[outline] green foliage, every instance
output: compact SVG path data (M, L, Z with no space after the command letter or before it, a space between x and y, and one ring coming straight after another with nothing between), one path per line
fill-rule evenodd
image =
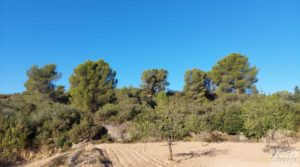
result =
M158 119L156 120L158 127L158 129L162 136L173 140L174 139L182 139L186 134L184 130L184 119L186 111L186 107L182 102L180 96L174 96L169 98L169 99L165 105L159 106L157 108L158 115Z
M0 113L0 164L10 163L15 161L18 157L20 150L24 149L27 145L27 139L30 134L30 128L28 123L27 122L25 117L21 112L17 111L7 111L9 110L4 111L0 108L1 112Z
M10 96L6 99L4 101L0 100L0 158L1 164L15 161L20 156L20 152L25 149L34 147L35 148L39 148L45 145L53 146L59 148L67 149L71 144L67 135L67 132L72 128L75 123L79 122L80 118L79 112L66 105L56 103L46 102L38 104L33 104L26 102L27 95L16 94Z
M223 106L225 105L219 105L214 109L212 113L210 113L210 120L208 125L210 130L212 131L216 130L227 133L233 135L243 131L243 125L244 121L242 118L242 109L240 104L238 103L234 103L229 105Z
M107 104L105 105L97 111L94 115L94 121L98 124L105 122L111 121L114 118L118 115L120 109L119 106L112 104Z
M298 86L296 86L294 90L294 98L295 102L300 102L300 90Z
M94 124L93 119L90 117L85 117L80 123L80 124L75 125L73 129L69 131L70 141L73 143L78 143L84 141L98 140L100 139L107 134L107 130L103 127L100 125Z
M130 99L126 100L128 101L124 101L121 103L116 104L119 106L120 110L119 114L118 112L118 117L116 121L119 123L126 122L124 121L129 121L133 120L136 116L144 110L144 106L140 104L135 102L134 100Z
M27 119L30 126L31 133L27 140L30 146L39 148L43 145L52 145L56 147L60 147L58 140L64 136L67 138L66 133L68 131L72 128L75 123L79 122L80 118L79 112L73 109L68 106L60 104L42 104L37 106L36 110L32 111L30 115L25 115Z
M264 136L269 131L275 131L281 129L289 130L293 130L297 127L298 121L299 116L296 115L297 110L292 103L275 95L273 96L268 96L256 95L258 96L253 96L250 100L246 101L244 105L245 115L245 131L247 136L256 138L258 139Z
M33 66L27 73L29 78L25 84L27 91L20 94L0 95L0 165L15 161L23 149L48 147L53 148L59 148L64 151L71 147L72 143L94 140L106 140L108 131L103 127L108 124L127 126L133 141L142 139L156 141L168 139L168 146L172 154L172 141L182 139L193 133L209 132L211 141L219 141L222 137L223 132L230 135L234 135L243 132L250 138L258 139L270 132L274 133L278 130L296 132L300 121L300 90L296 86L294 94L284 91L278 92L268 96L263 94L255 93L255 88L257 69L249 65L247 57L237 54L232 54L219 61L208 74L198 69L188 70L185 75L185 85L183 91L166 91L168 71L161 69L155 69L143 71L141 88L135 88L131 87L119 89L115 88L117 83L115 71L110 68L109 64L101 60L96 62L88 61L78 66L70 78L71 87L69 91L62 86L55 86L53 82L61 76L56 71L56 66L52 64L41 67ZM210 92L216 88L217 95Z
M197 103L202 103L207 100L207 97L209 92L208 87L208 83L209 81L206 73L198 69L194 69L190 70L187 70L185 74L185 81L184 92L187 98Z
M70 142L69 136L65 133L66 134L61 134L56 140L55 142L56 146L62 149L62 151L65 151L69 149L72 145L71 140Z
M196 134L203 130L203 129L207 129L202 127L204 122L201 116L201 115L194 113L189 113L191 114L187 114L184 118L184 130L185 134L187 134L191 132L195 133Z
M72 75L69 80L71 85L70 89L71 101L74 106L83 111L88 112L94 112L98 110L102 106L115 100L115 97L113 89L116 87L117 81L115 78L116 76L116 72L110 68L109 64L102 60L96 61L98 62L88 61L79 65L74 71Z
M138 115L137 115L134 123L131 128L131 134L134 140L138 139L153 138L158 140L165 139L170 139L174 140L177 139L181 139L188 134L185 127L185 122L186 108L187 106L182 103L184 99L177 95L173 97L168 97L165 92L160 92L156 98L158 106L154 109L150 108L146 109Z
M54 102L65 104L68 104L69 103L69 99L70 97L69 93L65 91L65 87L60 85L61 86L57 86L54 91L51 95L51 99L52 98Z
M250 92L256 92L255 84L258 80L256 76L257 76L258 71L255 67L251 67L248 62L248 58L247 57L240 54L234 53L233 53L219 61L213 68L211 72L209 72L209 77L218 87L218 92L233 93L241 94Z
M164 91L169 84L167 81L168 71L167 71L163 69L150 69L152 70L147 70L143 72L142 77L142 86L141 84L142 89L146 92L148 96L152 96L160 92L160 91Z
M161 135L157 128L158 126L156 122L158 118L156 111L151 108L152 109L147 108L149 109L143 111L143 112L136 116L135 120L131 126L129 131L131 135L133 140L137 140L144 139L154 138L158 140L161 139Z
M11 110L11 112L18 111L22 111L22 113L26 114L30 114L31 112L36 110L36 104L29 102L28 101L26 97L27 97L27 95L19 94L15 94L10 96L6 99L1 100L0 103L2 106L2 110Z
M119 108L119 112L116 119L115 120L116 122L121 123L127 121L132 121L137 115L143 111L146 106L142 104L140 96L141 92L140 90L132 88L128 88L130 89L124 89L117 93L117 104L116 104Z
M286 101L295 102L295 99L293 94L287 91L279 91L281 92L277 92L272 95L274 97L279 98Z
M164 92L160 92L156 97L156 99L155 99L158 106L162 106L167 105L168 101L168 97L166 93Z
M53 93L55 86L53 82L60 78L61 76L61 74L56 71L56 65L52 64L48 64L40 68L36 65L32 66L28 71L27 73L28 79L25 84L24 84L28 92L32 94L38 94L43 95L50 96L51 93Z
M120 124L127 121L131 121L140 113L144 110L146 106L141 103L140 96L140 90L135 88L124 88L119 90L115 90L117 99L115 104L107 104L100 108L94 115L94 119L97 124L100 123L113 123Z

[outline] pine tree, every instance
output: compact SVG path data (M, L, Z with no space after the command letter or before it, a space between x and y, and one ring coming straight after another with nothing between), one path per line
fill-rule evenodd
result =
M110 68L109 64L102 60L96 61L98 62L88 61L79 65L74 71L72 75L69 80L71 85L70 89L71 101L74 106L81 110L86 111L94 112L104 105L110 103L114 101L115 97L113 89L116 87L117 81L116 76L116 72Z
M214 66L211 72L209 72L209 78L217 85L218 89L217 89L219 93L223 92L224 93L231 93L242 94L256 91L255 83L258 81L257 76L258 71L256 67L251 67L248 61L247 57L237 53L232 53L221 60Z

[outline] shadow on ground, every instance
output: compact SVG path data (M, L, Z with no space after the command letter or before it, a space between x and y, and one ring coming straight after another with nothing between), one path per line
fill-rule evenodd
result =
M200 157L209 156L211 157L216 156L220 154L226 154L228 151L228 149L224 149L220 150L222 149L210 148L212 149L208 149L203 151L193 151L185 153L179 153L174 155L179 158L178 162L186 161L187 160Z

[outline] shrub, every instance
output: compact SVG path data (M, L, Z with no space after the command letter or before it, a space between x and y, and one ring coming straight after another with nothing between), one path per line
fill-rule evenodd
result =
M38 146L46 144L55 144L59 147L61 146L55 142L59 140L59 138L60 138L66 134L71 128L72 130L73 125L79 123L80 117L80 116L78 111L73 109L66 105L60 104L50 104L52 105L46 104L48 105L44 105L38 106L37 111L32 113L31 115L31 119L32 125L35 129L34 130L33 144Z
M255 96L245 103L245 117L244 115L245 122L244 126L245 130L245 134L249 137L253 137L258 139L266 135L266 133L270 130L274 132L280 129L290 130L295 131L297 127L298 121L298 117L296 114L297 110L294 108L294 104L277 96Z
M129 132L131 136L132 140L136 140L145 139L152 137L159 139L160 137L159 133L157 129L157 125L155 121L158 119L158 118L154 110L150 109L143 112L136 116L136 117L133 124L130 127Z
M9 162L14 162L18 157L19 152L27 146L27 139L30 133L30 129L23 114L17 111L8 113L5 113L1 111L0 114L0 164L11 163Z
M95 125L91 119L92 118L84 118L84 120L79 124L75 125L73 129L71 129L69 133L71 142L74 143L78 143L86 140L88 141L93 140L97 140L101 139L101 137L106 135L107 133L107 132L106 128L105 128L100 125Z
M62 134L58 137L57 137L55 142L56 146L62 149L62 151L66 151L68 149L72 146L72 144L69 139L67 135L66 134Z
M101 123L106 121L110 121L108 120L112 119L112 117L117 115L119 111L119 107L117 105L111 104L106 104L95 113L94 118L95 123Z
M221 133L217 131L212 131L214 132L209 133L209 135L205 138L204 139L205 142L221 142L225 140L222 133Z
M222 128L220 128L220 130L229 134L232 135L238 134L238 133L243 131L243 125L244 121L242 117L242 115L241 106L237 105L233 105L226 108L226 109L224 113L223 118L224 124Z
M231 103L233 104L223 105L218 105L214 107L213 111L202 116L202 120L204 121L202 124L202 130L214 131L215 130L227 133L233 135L243 131L243 124L244 122L242 116L242 109L240 104L238 103Z
M140 113L144 110L144 106L138 103L138 101L134 98L124 98L124 100L119 102L116 104L106 104L95 113L94 118L95 123L99 124L104 123L115 123L120 124L127 121L131 121Z

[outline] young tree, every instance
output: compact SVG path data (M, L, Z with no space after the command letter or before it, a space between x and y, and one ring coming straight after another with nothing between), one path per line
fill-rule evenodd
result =
M172 144L176 138L181 138L184 134L184 120L185 114L184 116L185 111L185 107L183 103L181 101L182 97L181 99L178 94L172 97L167 98L165 94L164 98L162 94L160 94L160 98L162 100L158 103L162 105L157 106L158 113L158 117L157 122L158 128L162 136L167 138L167 142L169 151L169 157L168 159L172 161L173 159L173 155Z
M71 101L74 106L84 111L96 112L98 108L106 104L114 101L115 97L113 89L116 87L117 82L116 75L116 71L110 68L109 64L102 60L94 62L92 61L88 61L83 64L80 64L74 71L72 75L69 80L70 82L70 89Z
M249 64L248 59L247 57L237 53L232 53L218 62L213 68L211 72L209 72L209 78L218 86L218 90L219 92L228 93L232 93L241 94L246 93L250 91L256 91L255 83L258 81L257 76L258 71L256 67L251 67Z
M48 64L40 68L36 65L32 66L27 72L28 79L25 84L24 84L27 90L30 94L38 94L48 96L48 97L54 92L55 86L53 82L57 80L61 77L61 74L56 71L56 65L54 64Z
M187 98L198 103L202 103L203 102L207 99L208 89L208 81L207 74L204 72L198 69L193 69L191 70L187 70L185 74L185 80L184 93Z
M142 89L146 92L148 96L152 96L160 92L160 91L164 91L169 84L167 81L168 71L167 71L163 69L150 69L152 70L147 70L143 72L142 77Z

